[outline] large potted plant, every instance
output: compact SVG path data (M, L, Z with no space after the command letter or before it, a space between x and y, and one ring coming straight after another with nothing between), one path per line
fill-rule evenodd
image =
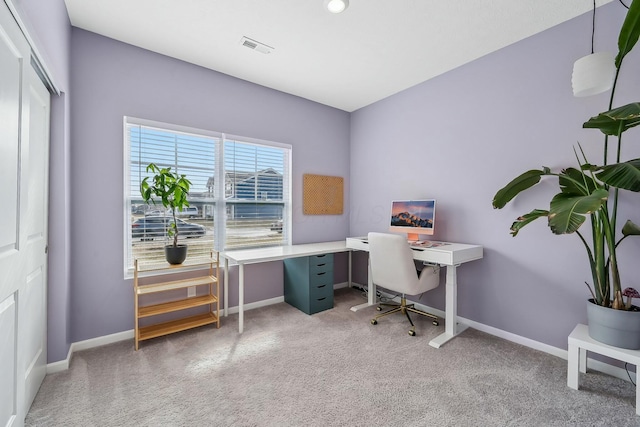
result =
M640 228L628 219L620 230L617 222L619 190L640 191L640 158L624 161L620 157L624 132L640 123L640 103L633 103L612 109L616 86L624 58L634 47L640 34L640 1L633 1L629 9L618 38L618 53L615 60L615 77L609 104L609 110L593 117L583 124L584 128L599 129L604 135L603 157L601 165L591 163L580 146L574 148L577 167L568 167L556 172L547 167L527 171L514 179L496 193L493 200L493 208L502 208L516 196L540 182L542 177L549 176L558 179L560 192L552 198L548 209L536 209L517 218L511 227L511 234L515 237L523 227L539 218L546 218L551 231L556 234L575 233L584 245L591 269L593 284L587 284L592 297L587 304L587 314L589 325L589 333L592 338L618 347L640 349L640 309L631 304L631 300L638 295L633 288L623 289L616 253L621 242L627 237L640 234ZM609 137L616 137L615 163L608 164L609 146ZM590 225L590 234L581 232L580 227L587 221Z
M167 262L171 264L181 264L186 259L187 251L187 246L183 244L178 246L178 238L179 232L176 213L189 205L187 198L191 183L185 176L172 172L170 167L164 168L160 168L153 163L150 163L145 170L149 173L155 174L150 177L145 177L140 184L140 193L145 203L149 204L151 203L156 204L156 199L159 199L163 206L171 211L172 219L167 230L169 237L173 240L172 244L165 246L165 254Z

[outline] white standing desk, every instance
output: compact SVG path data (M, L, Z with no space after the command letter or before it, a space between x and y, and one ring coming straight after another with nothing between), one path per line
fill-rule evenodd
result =
M238 304L239 316L239 333L243 333L244 307L244 266L247 264L252 264L282 260L290 258L309 256L350 251L347 247L344 240L338 241L318 243L284 246L228 251L221 254L225 260L224 283L224 316L228 316L228 303L229 261L237 262L239 269L239 277L238 281L239 291L239 300ZM351 255L349 252L349 286L351 286Z
M446 266L446 277L445 332L432 340L429 344L434 347L438 348L466 329L466 325L457 325L457 267L463 263L483 258L483 246L455 243L447 243L440 246L428 247L412 247L414 259ZM367 237L346 238L346 248L369 252ZM375 284L371 281L371 271L369 265L368 284L368 302L351 308L354 312L360 308L376 304L375 298L376 294Z

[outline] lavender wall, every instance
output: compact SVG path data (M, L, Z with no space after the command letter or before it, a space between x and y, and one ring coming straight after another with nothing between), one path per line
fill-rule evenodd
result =
M607 109L609 93L587 98L573 98L571 90L572 62L589 53L591 15L587 14L353 113L351 133L351 235L361 235L371 230L385 230L390 199L433 197L437 198L436 239L484 245L484 259L463 265L459 270L459 315L477 322L560 348L566 348L567 337L576 324L586 321L586 299L590 296L583 282L591 280L586 255L577 235L557 236L552 234L543 221L529 225L515 239L509 235L509 227L515 218L535 208L547 208L551 196L558 191L554 181L548 181L502 210L493 210L491 204L494 193L519 173L545 165L553 168L576 165L572 147L580 141L590 159L598 163L602 156L602 137L599 131L581 129L583 121ZM618 2L598 9L596 50L608 49L615 52L617 35L626 11ZM638 52L634 52L624 65L616 105L640 99ZM631 260L639 249L639 242L624 241L622 277L633 287L639 269ZM622 217L640 219L638 208L639 195L626 193ZM423 303L444 309L444 288L423 296ZM640 157L640 146L632 142L625 150L625 158ZM627 143L638 138L638 131L626 133Z
M71 28L65 5L63 0L56 0L44 2L36 0L13 0L31 36L60 95L51 97L49 196L49 226L48 291L48 362L60 361L66 358L71 342L69 327L70 311L70 273L69 269L70 255L70 229L69 214L70 210L69 147L70 108L67 95L70 81L69 68Z
M501 211L491 209L492 194L514 176L530 167L572 165L572 146L580 140L589 156L599 160L602 139L597 132L580 129L585 119L606 109L607 95L578 99L571 97L570 76L573 60L589 52L590 13L358 111L351 115L79 30L71 31L63 1L13 0L28 25L62 95L52 99L49 286L49 362L65 359L70 343L132 328L131 282L122 279L122 115L128 115L289 143L294 146L294 243L332 240L385 228L390 199L405 197L434 197L438 198L437 239L484 244L485 259L460 267L459 313L466 318L561 348L566 347L566 337L576 323L585 321L586 290L581 282L590 280L584 253L575 236L553 236L542 222L529 226L514 240L507 229L515 217L536 207L544 207L555 186L548 182ZM301 174L316 173L345 176L351 217L306 217L301 214ZM282 294L281 268L278 263L248 267L248 302ZM615 39L625 11L617 2L598 9L596 50L615 50ZM632 53L624 66L616 106L637 99L638 52ZM640 242L624 242L622 278L638 276L632 255L638 253ZM621 218L637 218L638 197L624 198ZM366 257L356 254L354 278L366 283ZM444 308L443 288L425 295L424 303ZM639 145L626 145L624 155L640 157ZM638 139L637 131L630 131L626 142ZM237 270L231 272L232 285L236 283ZM231 292L232 306L238 297ZM344 259L338 260L344 272Z
M348 188L349 158L349 113L279 92L74 28L72 34L72 160L72 265L71 274L72 292L71 317L73 342L133 329L132 282L123 278L123 226L122 222L123 186L123 116L131 116L291 144L293 148L293 243L301 243L344 239L348 233L348 216L316 217L303 216L300 203L303 173L317 173L344 177ZM245 303L280 296L283 292L281 262L247 267ZM235 268L231 273L230 306L237 305L237 276Z

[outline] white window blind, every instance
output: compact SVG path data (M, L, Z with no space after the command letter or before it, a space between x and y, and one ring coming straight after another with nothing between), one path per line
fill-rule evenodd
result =
M188 198L190 207L179 213L180 242L188 245L188 262L209 255L211 249L219 250L288 244L290 240L290 177L291 147L287 145L239 137L227 137L223 134L132 118L125 117L125 273L130 274L134 259L164 262L164 246L170 241L165 230L170 213L158 201L156 205L145 205L140 195L140 183L148 174L145 169L150 162L160 167L171 167L172 171L185 175L192 183Z
M224 198L226 206L225 249L283 244L287 232L282 221L289 216L286 211L289 206L289 149L227 138L224 142L225 188Z

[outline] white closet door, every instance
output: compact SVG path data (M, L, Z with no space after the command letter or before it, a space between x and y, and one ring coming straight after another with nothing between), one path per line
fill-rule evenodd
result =
M30 59L30 48L4 2L0 3L0 236L0 426L22 426L26 412L43 378L46 358L46 257L47 231L46 227L47 201L49 96L31 68Z
M26 179L27 189L26 201L27 207L26 216L21 217L21 224L26 235L25 251L26 257L26 279L19 307L19 350L22 350L21 362L24 366L25 397L24 406L26 414L45 376L47 353L46 349L47 299L47 263L48 185L50 94L34 70L29 66L28 82L29 96L29 134L26 151L27 155L22 164L27 166L22 180Z

